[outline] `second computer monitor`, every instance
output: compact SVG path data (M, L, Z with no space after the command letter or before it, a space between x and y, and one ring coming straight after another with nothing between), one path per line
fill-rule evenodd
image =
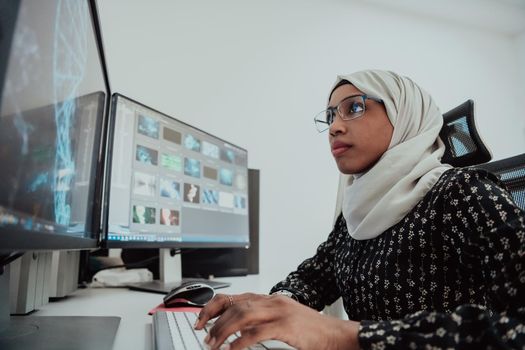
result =
M221 139L166 115L119 94L115 94L112 99L112 129L111 170L109 186L109 205L106 241L108 247L136 248L189 247L245 247L249 245L247 151Z
M97 246L100 220L100 190L103 184L97 176L101 169L99 158L101 152L107 93L100 46L97 41L96 16L93 12L94 3L86 1L24 1L1 1L0 70L0 193L0 255L24 250L93 248Z

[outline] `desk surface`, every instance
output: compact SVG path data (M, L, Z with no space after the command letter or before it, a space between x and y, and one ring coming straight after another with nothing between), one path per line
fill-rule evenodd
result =
M129 290L125 288L89 288L79 290L62 300L50 303L40 308L33 316L121 316L121 322L115 338L113 350L146 349L152 349L151 316L147 315L148 311L162 302L162 295L158 294ZM231 282L231 287L217 290L220 293L237 294L245 292L253 292L266 294L277 281L266 280L257 274L244 277L237 277L221 278L217 280Z

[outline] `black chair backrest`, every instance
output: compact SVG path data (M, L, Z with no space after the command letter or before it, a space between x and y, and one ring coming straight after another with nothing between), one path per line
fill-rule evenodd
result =
M442 162L457 167L474 166L478 168L486 170L496 175L507 187L515 202L521 209L525 210L525 153L514 157L487 163L492 157L490 152L483 143L476 129L474 118L474 102L470 99L443 115L444 123L440 133L440 137L445 144L446 148L445 152L442 158Z
M525 210L525 153L520 155L505 159L496 161L489 163L476 166L476 168L480 168L488 171L494 174L503 182L504 182L517 205L522 209Z
M472 166L490 161L492 157L490 152L483 143L476 129L474 118L474 102L470 99L453 109L443 114L444 123L440 133L440 136L446 147L445 153L442 158L442 162L457 167Z

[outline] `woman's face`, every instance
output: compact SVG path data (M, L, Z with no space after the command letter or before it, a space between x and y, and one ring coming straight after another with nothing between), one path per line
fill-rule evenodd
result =
M374 165L388 148L393 132L393 126L389 120L383 104L369 99L366 99L366 111L361 117L347 121L343 120L338 113L329 129L329 140L333 156L340 171L345 174L355 174L364 172ZM363 95L364 93L359 90L354 86L349 84L345 84L340 86L334 90L329 102L329 107L334 107L338 105L340 101L349 96L354 95Z

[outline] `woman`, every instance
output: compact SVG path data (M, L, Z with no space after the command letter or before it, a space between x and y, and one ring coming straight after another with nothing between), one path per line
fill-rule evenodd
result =
M209 319L220 315L207 338L208 346L217 350L230 334L241 331L242 336L225 348L240 349L263 339L279 339L299 349L329 349L504 348L524 348L525 342L525 216L495 177L481 170L453 168L440 162L445 147L438 136L442 125L442 116L431 97L411 80L386 71L363 71L339 77L329 97L328 110L315 122L328 128L332 153L340 171L349 175L343 201L342 212L327 240L319 246L316 254L274 287L270 296L249 294L231 296L219 295L201 311L195 328L200 329ZM315 312L332 303L341 296L350 321L336 319Z

